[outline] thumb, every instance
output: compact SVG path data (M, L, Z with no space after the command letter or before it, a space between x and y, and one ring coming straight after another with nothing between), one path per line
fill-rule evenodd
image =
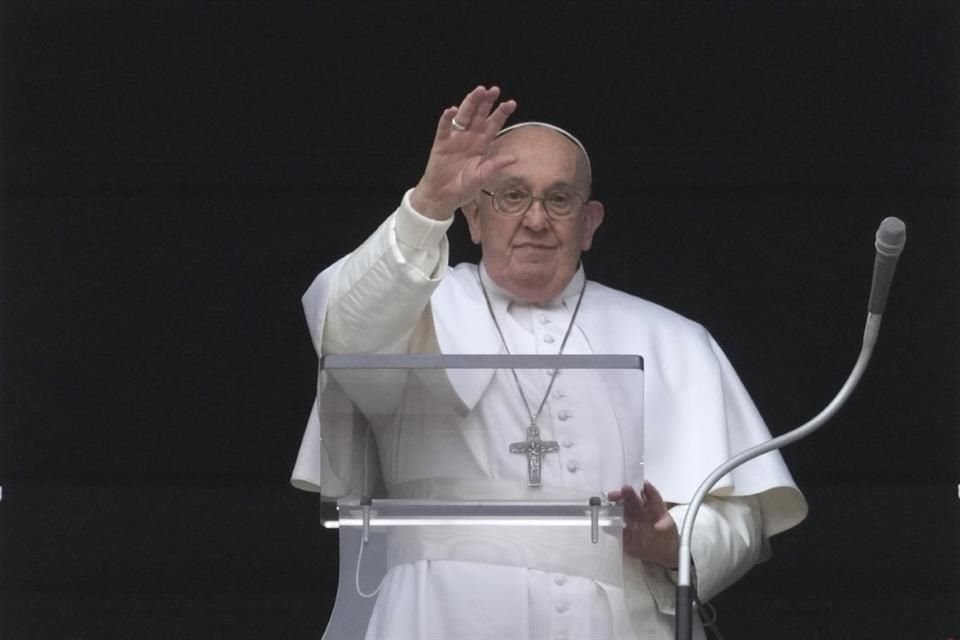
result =
M480 184L485 182L508 166L514 164L517 160L513 154L506 154L502 155L497 155L486 158L477 165L476 172L476 178Z

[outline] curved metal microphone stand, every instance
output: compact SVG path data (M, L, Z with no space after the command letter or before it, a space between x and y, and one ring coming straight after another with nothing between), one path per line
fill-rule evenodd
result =
M816 416L805 424L785 434L750 448L733 457L715 469L699 486L685 514L680 538L678 576L676 599L676 640L692 640L694 591L691 582L691 542L693 527L698 509L710 490L718 481L735 468L754 458L797 441L813 433L835 414L848 398L864 373L873 351L877 338L882 315L868 313L861 351L850 375L834 399Z

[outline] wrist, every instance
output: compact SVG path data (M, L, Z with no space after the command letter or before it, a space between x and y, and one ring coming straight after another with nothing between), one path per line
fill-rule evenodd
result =
M453 216L456 207L431 197L421 182L410 192L409 202L412 209L416 212L425 217L441 221L447 220Z

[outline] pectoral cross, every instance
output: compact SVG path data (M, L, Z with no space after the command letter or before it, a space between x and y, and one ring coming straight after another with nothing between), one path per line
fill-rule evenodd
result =
M528 487L542 487L542 461L545 454L559 451L559 443L555 441L545 441L541 439L539 429L534 423L527 428L527 437L525 441L510 443L509 448L510 453L527 455Z

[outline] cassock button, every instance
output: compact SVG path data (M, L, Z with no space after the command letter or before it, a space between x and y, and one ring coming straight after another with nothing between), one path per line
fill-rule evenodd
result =
M555 611L558 613L566 613L570 609L570 605L564 602L560 602L555 605Z
M551 322L549 318L545 315L541 313L538 317L538 322L543 325L549 324Z
M550 344L554 343L555 339L553 336L548 334L543 337L543 341L548 344Z
M566 440L562 442L562 446L565 448L570 448L574 446L574 442L567 440Z
M559 390L554 390L551 396L555 399L561 399L565 397L566 395L563 391Z
M566 468L570 473L576 473L580 468L579 464L576 460L572 460L567 463Z
M558 413L558 417L560 421L565 421L573 417L571 412L567 410L562 410Z
M557 575L554 577L554 581L556 585L561 586L565 585L567 581L567 579L565 575Z

